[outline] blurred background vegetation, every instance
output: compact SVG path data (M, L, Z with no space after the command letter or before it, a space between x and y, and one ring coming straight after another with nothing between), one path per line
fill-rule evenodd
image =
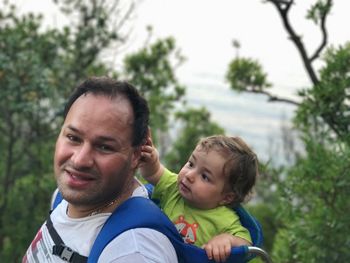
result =
M127 44L127 36L122 30L136 6L131 0L129 6L118 6L119 1L109 1L54 0L56 4L71 22L68 27L42 29L43 17L35 14L19 14L17 8L4 1L4 7L0 12L0 248L1 262L19 262L36 232L47 216L51 194L55 188L52 167L54 145L62 120L62 111L65 100L76 85L88 76L105 75L130 80L145 96L149 102L151 110L151 126L154 139L164 162L170 169L177 171L185 161L200 137L225 132L212 118L207 108L191 108L185 102L186 87L180 84L176 76L176 68L185 62L173 37L146 41L143 48L123 58L123 67L118 71L100 58L111 50ZM288 14L293 7L294 1L269 0L265 3L274 5L291 40L300 54L305 70L313 85L299 89L297 102L269 93L271 85L260 63L253 58L234 57L227 68L226 77L231 88L236 91L265 94L271 102L290 103L297 107L292 131L286 131L284 137L286 152L290 161L289 165L275 167L270 164L273 159L261 164L255 200L246 206L263 226L265 237L265 248L276 262L347 262L350 258L350 212L350 203L347 196L350 182L350 42L336 47L327 45L327 20L333 4L332 0L313 1L306 18L317 25L322 35L319 46L311 54L306 50L301 36L294 29L288 18ZM302 150L296 150L293 132L303 144ZM314 63L322 61L321 69L315 70ZM240 49L239 41L234 41L234 47ZM151 37L153 29L148 28ZM171 136L176 129L176 136Z

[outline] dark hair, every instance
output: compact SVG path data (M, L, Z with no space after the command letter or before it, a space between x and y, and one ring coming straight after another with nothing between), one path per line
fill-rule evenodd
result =
M230 137L222 135L215 135L203 139L197 144L200 148L207 151L214 150L228 158L223 168L224 175L228 177L228 184L227 188L234 193L234 201L229 205L233 206L237 205L245 200L250 195L255 184L258 173L258 160L256 155L242 139L238 137Z
M65 119L72 105L81 95L89 93L96 95L103 95L112 98L119 96L125 96L129 101L132 107L134 114L133 130L132 141L132 146L139 146L143 144L146 140L147 135L148 131L149 119L149 110L147 102L139 93L135 87L129 83L124 81L118 81L114 79L107 77L93 77L86 80L79 85L74 91L71 95L66 104L64 110L64 119Z

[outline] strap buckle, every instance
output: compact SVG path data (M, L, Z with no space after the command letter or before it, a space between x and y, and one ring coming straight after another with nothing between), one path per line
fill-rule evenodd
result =
M53 254L58 256L63 260L69 262L71 262L71 260L75 252L70 248L64 245L65 244L61 244L59 245L54 245L53 248Z

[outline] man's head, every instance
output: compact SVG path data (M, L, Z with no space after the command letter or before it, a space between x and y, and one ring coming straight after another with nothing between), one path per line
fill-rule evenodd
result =
M142 145L145 141L148 133L149 115L149 110L147 102L132 85L128 83L115 80L110 78L104 77L94 77L87 80L80 84L71 95L66 104L64 111L64 117L65 119L73 103L82 95L90 93L96 95L102 95L108 97L112 99L117 97L122 96L126 97L129 101L132 107L134 113L133 132L133 136L132 143L134 147Z
M125 82L120 82L107 78L92 78L82 83L73 93L67 104L64 114L64 123L57 141L54 162L55 174L59 188L64 198L70 203L78 207L88 210L102 205L118 197L130 193L132 185L134 173L139 161L140 153L140 146L145 140L147 134L149 110L146 102L139 94L134 87Z

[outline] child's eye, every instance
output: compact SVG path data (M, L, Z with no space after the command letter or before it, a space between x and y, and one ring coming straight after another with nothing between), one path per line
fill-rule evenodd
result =
M187 163L188 167L193 167L194 166L193 162L189 161Z
M208 176L205 174L201 174L202 179L207 182L209 182L210 181Z

